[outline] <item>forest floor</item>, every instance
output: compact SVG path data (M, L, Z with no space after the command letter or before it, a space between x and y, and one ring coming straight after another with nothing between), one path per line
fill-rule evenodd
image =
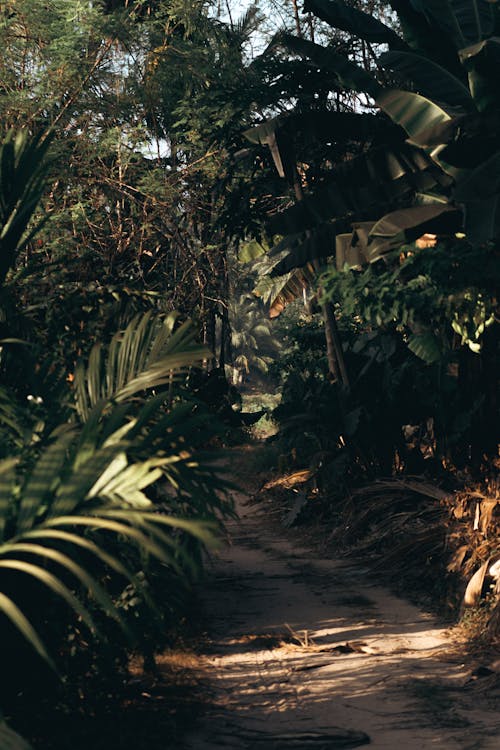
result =
M321 539L305 535L303 529L286 529L279 524L271 502L252 498L251 492L235 496L239 519L228 523L228 544L210 562L202 593L208 630L203 649L199 688L203 713L182 744L190 750L247 749L270 750L326 750L359 746L369 742L374 749L494 750L500 747L500 679L496 663L472 657L455 630L379 585L365 567L352 559L338 558L325 549Z

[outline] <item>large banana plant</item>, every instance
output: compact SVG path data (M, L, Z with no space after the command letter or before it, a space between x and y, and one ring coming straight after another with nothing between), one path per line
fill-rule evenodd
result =
M500 163L497 140L500 117L500 98L495 70L499 59L500 3L487 0L450 0L444 4L426 0L394 1L389 4L399 17L401 34L341 0L306 0L304 8L334 27L371 43L386 44L389 50L379 55L376 70L369 72L331 46L325 46L300 38L282 34L273 42L331 74L332 90L339 86L370 95L380 114L325 112L315 128L310 123L312 113L294 112L266 122L246 133L251 141L268 145L279 173L292 183L296 160L292 144L306 136L324 144L336 141L363 143L363 154L332 169L331 176L298 203L270 219L268 233L282 238L272 251L267 273L275 282L268 300L276 311L308 284L306 279L297 279L297 271L316 261L335 263L338 270L374 262L396 248L428 232L452 236L463 231L470 242L478 243L497 240L500 230L498 167ZM370 226L364 246L359 246L357 229L360 222ZM376 127L371 127L366 117L372 117ZM257 291L267 284L261 281Z

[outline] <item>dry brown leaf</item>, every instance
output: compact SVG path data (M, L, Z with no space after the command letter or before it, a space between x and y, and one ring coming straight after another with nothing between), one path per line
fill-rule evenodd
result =
M298 484L305 482L312 477L312 473L309 469L295 472L291 474L267 482L262 488L264 490L268 490L277 487L282 487L288 490Z
M493 518L495 509L498 503L499 502L495 499L491 500L484 500L481 504L481 511L480 528L484 535L486 535Z
M483 563L479 569L477 570L469 581L463 599L463 606L467 607L476 606L480 600L485 577L490 561L488 560L487 562Z
M480 514L481 510L481 506L480 502L477 502L475 507L475 511L473 529L475 531L479 529Z
M447 566L447 572L458 572L462 565L469 548L470 547L466 544L455 550Z

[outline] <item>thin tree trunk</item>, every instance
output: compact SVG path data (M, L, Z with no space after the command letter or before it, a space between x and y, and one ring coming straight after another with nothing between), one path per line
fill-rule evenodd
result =
M349 381L339 334L335 316L334 308L331 302L325 302L321 307L324 322L327 353L327 357L329 372L332 378L340 382L347 388L349 388ZM293 185L296 199L299 203L304 197L302 186L300 180L300 176L296 168L294 172ZM318 260L314 261L315 266L319 266Z
M347 388L349 388L349 381L339 334L333 306L332 302L327 302L321 306L323 314L325 329L325 335L327 347L327 355L329 368L329 372Z
M298 7L297 0L292 0L292 4L293 8L295 22L296 28L297 36L302 37L302 29L301 29L299 13Z
M219 368L224 369L226 362L230 363L231 356L230 347L230 328L228 310L225 304L222 309L221 322L220 354L219 361Z

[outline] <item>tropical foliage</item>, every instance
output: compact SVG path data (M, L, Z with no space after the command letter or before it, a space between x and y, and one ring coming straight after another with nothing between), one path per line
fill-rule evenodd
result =
M12 355L2 359L2 430L6 439L0 470L0 610L3 617L2 648L4 664L12 685L26 678L19 664L23 640L53 669L60 672L61 651L70 631L82 632L81 642L106 643L111 636L109 620L122 631L130 647L135 644L151 659L155 643L145 633L173 625L187 585L200 568L200 546L214 546L219 521L232 507L216 493L225 487L202 452L196 460L192 451L202 448L214 432L213 421L196 401L180 392L191 367L209 359L211 352L196 343L196 333L189 321L179 325L176 316L151 311L134 316L126 328L115 334L107 348L96 342L86 362L81 358L65 379L56 379L58 404L43 400L56 389L33 358L35 392L24 396L33 413L22 404L26 384L15 385L16 368ZM1 149L0 205L2 209L0 237L4 279L43 221L31 222L44 188L47 150L52 139L48 135L31 138L26 130L8 134ZM149 611L148 620L134 621L119 602L126 589ZM154 600L147 572L161 569L168 601L160 607ZM27 342L4 337L3 346L29 347ZM5 728L5 742L18 742ZM6 330L16 325L15 317L5 321ZM6 708L10 702L3 686L2 701ZM58 599L66 606L61 611Z
M497 182L492 171L496 157L496 140L491 135L499 116L496 89L485 55L494 53L499 20L498 4L486 2L416 3L390 3L400 22L400 33L368 14L337 0L310 0L304 8L346 34L376 45L377 54L370 64L353 58L334 42L322 45L301 36L278 35L268 54L280 48L329 74L332 92L340 88L367 95L367 111L348 111L333 97L319 97L305 112L302 104L246 133L251 141L268 145L279 173L293 186L297 202L268 219L267 232L281 239L261 262L262 279L255 290L269 303L271 316L277 315L289 301L314 286L318 270L328 264L329 271L320 278L320 297L339 304L338 314L363 326L365 332L396 329L417 357L458 377L464 410L477 413L476 426L463 437L480 463L482 453L496 454L493 384L498 362L498 337L496 326L498 277ZM479 380L473 360L459 349L464 345L477 355L482 350ZM345 150L341 162L331 160L332 148Z
M236 370L237 384L241 384L249 378L259 374L266 375L269 371L269 367L279 355L280 349L280 344L273 334L272 328L263 307L253 295L242 294L239 298L231 302L229 311L232 333L231 342L234 366Z
M218 448L233 430L262 416L242 414L241 389L278 388L282 398L274 416L281 432L274 438L284 462L307 471L315 499L324 489L340 518L352 512L346 489L382 475L412 473L483 476L495 466L498 416L499 151L500 102L496 77L500 32L500 3L493 0L390 0L306 0L303 7L277 0L273 17L254 5L237 19L230 4L160 0L77 3L59 0L46 4L23 0L5 0L0 22L0 365L0 651L5 678L0 686L0 746L27 747L10 727L21 728L43 692L72 711L84 695L107 696L104 680L125 674L131 652L141 653L147 670L187 613L192 582L199 578L205 549L215 546L232 508ZM363 535L371 502L380 508L374 525L384 547L383 519L391 503L404 514L419 489L399 494L388 481L382 493L359 490L359 518L348 522ZM433 534L448 508L428 505L422 514ZM430 543L422 534L421 559L434 554L437 531ZM483 546L464 565L486 564Z

